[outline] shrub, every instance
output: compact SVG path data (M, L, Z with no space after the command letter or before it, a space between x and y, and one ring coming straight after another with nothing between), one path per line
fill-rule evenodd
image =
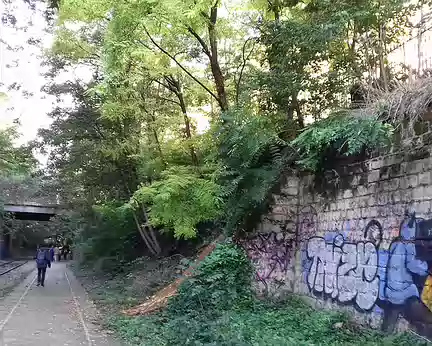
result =
M302 168L315 172L327 169L332 168L333 160L336 156L341 155L345 156L356 155L368 150L373 150L389 143L393 133L393 127L389 124L384 123L376 117L370 116L361 116L350 113L347 111L342 111L331 114L328 118L316 122L306 128L291 144L298 154L297 164Z
M218 245L213 252L202 261L197 268L194 276L189 278L181 284L178 293L170 302L168 308L169 313L174 314L183 314L198 311L202 313L214 312L243 303L251 299L252 295L251 290L251 283L252 271L250 262L243 249L232 243L226 243L228 244Z

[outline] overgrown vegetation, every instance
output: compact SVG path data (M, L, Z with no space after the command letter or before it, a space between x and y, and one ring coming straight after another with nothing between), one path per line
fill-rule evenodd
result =
M298 298L292 297L283 302L276 303L259 301L253 297L250 282L252 273L250 264L243 250L232 244L219 245L197 268L197 275L183 283L177 296L171 300L167 310L155 315L135 318L120 317L112 318L109 322L110 327L116 329L123 338L131 345L274 345L421 345L421 343L411 336L385 337L376 332L359 328L350 322L345 315L315 310Z
M389 144L393 134L393 125L384 123L377 115L373 116L365 116L361 113L343 111L331 115L327 118L317 122L307 127L291 144L298 153L298 163L300 167L313 172L323 171L334 167L335 158L343 156L353 156L366 153Z
M223 231L229 236L250 232L268 208L284 174L291 171L307 170L319 176L344 157L364 158L374 149L389 144L394 132L407 116L416 120L413 108L396 106L382 96L395 88L397 77L407 71L390 64L390 49L414 28L408 19L427 1L385 0L380 1L260 0L223 1L219 0L138 0L134 1L65 0L49 2L58 14L53 45L45 54L45 65L49 67L44 91L60 100L70 96L74 104L69 108L60 102L50 114L53 123L40 131L31 148L50 155L44 174L51 184L38 185L38 191L47 186L77 213L57 224L60 233L73 234L76 248L74 252L84 265L113 274L127 273L133 260L144 255L151 257L145 263L183 252L182 244L191 251ZM316 312L293 298L280 305L256 301L251 292L249 263L244 253L231 243L220 246L199 267L196 276L185 281L167 309L156 316L111 321L124 338L137 345L193 345L365 344L397 342L356 328L339 315ZM16 148L11 144L16 133L11 129L0 133L0 169L13 176L37 174L29 147ZM353 109L358 96L363 103L367 94L357 95L351 90L357 85L383 90L363 112ZM127 306L138 301L138 292L123 292L126 300L116 293L107 300ZM86 68L88 78L60 81L57 76L76 68ZM425 85L417 109L423 112L430 107L429 88ZM118 288L130 284L129 278L120 281L116 276L104 279ZM141 293L150 294L166 280L154 281L154 286ZM102 301L111 288L105 284L99 294ZM335 322L343 322L346 328L336 329ZM173 270L166 277L176 277Z
M369 1L352 2L343 0L330 3L318 1L242 1L234 3L219 1L139 1L132 3L66 0L55 4L59 15L53 48L46 53L46 64L51 66L45 91L60 98L67 94L74 98L74 107L53 109L51 128L41 130L35 148L50 149L49 174L56 177L61 195L85 218L78 237L90 258L92 252L112 256L133 245L156 257L165 253L160 237L169 237L173 245L179 239L199 237L202 224L217 224L228 234L250 231L267 207L283 173L291 169L307 169L318 173L330 167L334 157L341 155L360 155L387 142L393 133L391 125L383 123L376 112L363 117L347 111L335 111L349 107L349 95L353 85L373 85L389 91L393 86L396 74L388 59L389 45L399 41L411 28L406 19L423 4L413 5L403 0L383 1L378 5ZM53 77L75 66L87 66L93 74L90 80L72 80L59 85ZM123 246L107 239L119 239Z

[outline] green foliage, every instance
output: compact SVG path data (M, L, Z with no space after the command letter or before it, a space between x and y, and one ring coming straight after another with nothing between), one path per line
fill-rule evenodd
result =
M227 244L217 245L213 252L200 263L193 276L184 281L180 287L177 295L170 302L168 309L169 313L175 315L181 315L195 312L210 313L236 305L241 305L246 300L250 300L252 296L251 287L252 270L251 265L243 249L239 248L236 244Z
M328 118L319 121L306 128L291 144L297 150L299 157L297 162L302 168L316 172L334 167L334 159L339 156L353 156L361 154L368 150L371 151L383 146L389 144L393 134L393 128L390 124L386 124L376 117L363 116L344 111L331 114Z
M0 131L0 175L17 175L28 174L36 168L37 161L34 157L30 148L25 146L15 146L13 141L19 137L16 127L9 127Z
M141 204L150 205L149 219L152 224L157 227L165 226L173 229L175 237L180 238L192 238L196 236L196 227L199 223L214 220L219 216L221 207L220 188L210 177L205 177L186 167L175 167L161 173L161 179L147 186L140 187L134 194L130 202L133 208L139 208Z
M334 167L334 157L341 156L359 155L366 150L373 150L383 146L389 143L393 133L393 127L389 124L385 124L378 118L353 114L345 111L331 114L328 118L314 123L306 128L291 144L297 150L299 157L297 162L301 167L316 172Z
M85 215L85 221L79 229L75 228L75 237L74 242L79 250L80 260L84 262L95 261L101 258L108 257L114 257L117 261L122 260L127 261L135 258L137 244L139 244L139 240L131 213L126 210L119 211L119 205L109 203L95 207L91 215Z
M266 49L266 58L270 69L259 74L259 84L265 94L270 95L271 102L277 109L286 114L288 120L293 120L295 114L300 127L304 126L304 115L311 116L318 119L328 109L339 104L341 96L348 87L349 79L345 78L346 70L332 64L332 48L342 32L343 24L337 22L332 25L326 25L319 22L311 21L309 17L300 14L279 22L270 21L263 24L261 40Z
M132 345L167 345L219 345L223 346L256 345L366 345L422 345L418 340L403 335L386 337L375 331L355 327L343 314L315 310L296 297L289 297L286 301L275 303L259 301L252 297L250 286L251 268L244 251L232 244L220 245L199 265L196 276L188 278L180 287L179 295L170 300L167 311L151 316L134 318L116 317L110 320L109 326L118 331L123 338ZM342 324L341 329L335 326Z
M234 110L224 116L224 122L215 130L214 135L218 140L219 154L219 159L221 163L221 169L219 173L219 177L225 195L226 203L224 207L224 219L227 232L232 235L234 231L249 230L254 226L254 222L259 218L269 200L269 195L277 182L288 161L290 151L286 141L280 138L287 133L281 118L254 114L245 110Z

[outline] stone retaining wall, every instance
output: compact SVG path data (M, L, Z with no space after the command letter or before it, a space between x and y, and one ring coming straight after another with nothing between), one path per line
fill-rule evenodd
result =
M432 331L432 269L432 162L430 147L424 147L413 155L398 153L379 157L339 168L340 173L325 177L326 189L316 189L314 176L307 175L289 176L279 195L274 195L274 204L270 212L264 216L254 235L242 242L256 269L256 288L261 295L280 296L288 292L295 292L306 296L318 307L348 311L359 322L391 331L409 327L430 338Z

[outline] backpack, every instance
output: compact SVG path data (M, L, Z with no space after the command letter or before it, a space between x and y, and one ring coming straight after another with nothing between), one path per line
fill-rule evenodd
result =
M36 261L38 265L42 265L46 264L47 255L46 254L46 250L42 249L39 249L37 253L36 260Z

